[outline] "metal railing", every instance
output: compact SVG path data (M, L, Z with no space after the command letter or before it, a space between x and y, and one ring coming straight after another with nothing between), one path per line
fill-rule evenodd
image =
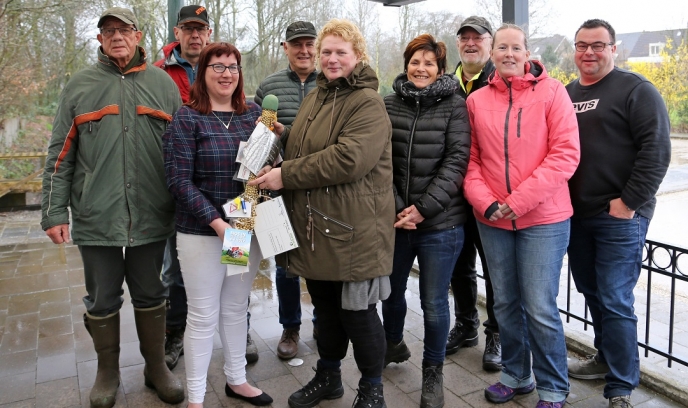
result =
M677 298L677 282L688 282L688 249L666 244L648 239L645 244L641 273L641 277L646 283L645 293L644 324L644 335L639 335L638 346L645 350L644 354L647 358L651 352L667 359L667 366L671 367L673 361L688 368L688 359L674 354L675 319ZM668 337L666 347L659 347L650 344L650 332L653 322L652 316L653 292L653 280L656 276L668 278L668 301L669 305L668 314ZM559 309L562 314L566 316L567 324L572 319L582 322L584 330L588 330L588 326L592 325L586 303L582 316L572 311L572 297L573 282L570 267L568 267L567 280L566 305L565 309ZM635 287L637 293L638 287L643 285L639 285ZM661 316L665 321L667 316ZM661 341L657 340L652 343L658 343Z

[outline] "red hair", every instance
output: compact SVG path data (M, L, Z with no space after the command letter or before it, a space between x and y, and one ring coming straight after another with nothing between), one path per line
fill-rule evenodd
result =
M234 55L239 65L241 64L241 54L234 45L224 42L210 44L203 49L199 57L197 77L194 83L191 87L189 101L186 105L202 114L211 114L212 107L208 93L205 77L209 62L214 57ZM232 106L237 114L243 114L248 109L243 91L244 83L242 70L240 70L238 84L232 95L231 100Z

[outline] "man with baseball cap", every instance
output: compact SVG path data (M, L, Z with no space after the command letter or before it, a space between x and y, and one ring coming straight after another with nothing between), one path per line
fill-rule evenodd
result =
M279 102L277 114L278 121L286 126L291 125L304 97L315 87L316 73L315 62L316 52L315 48L316 30L312 23L303 21L297 21L292 23L286 28L285 41L281 43L289 63L287 67L265 78L260 84L255 93L254 101L260 105L265 95L272 94L278 97ZM297 354L301 321L301 306L300 302L301 290L298 276L287 276L285 270L278 266L276 272L276 284L279 306L279 320L283 327L283 333L278 344L277 351L278 357L282 359L291 359Z
M206 8L199 5L189 5L181 8L177 17L177 24L173 29L177 40L163 47L164 58L157 61L154 65L165 70L176 84L183 102L188 102L190 88L196 78L197 65L201 51L208 45L212 30L209 26L209 21ZM169 290L165 347L165 361L171 371L176 366L180 356L183 352L183 339L186 326L187 308L187 299L183 280L177 255L176 234L168 239L163 264L163 281Z
M455 325L450 331L446 348L446 354L453 354L463 347L478 345L478 330L480 323L476 306L477 298L477 280L476 255L480 255L486 289L486 306L488 318L485 322L486 345L483 355L483 368L488 371L499 371L501 367L501 345L498 328L493 309L494 303L493 293L487 265L473 212L468 210L469 217L464 226L465 239L463 248L455 266L451 281L451 285L455 303ZM457 44L460 60L454 73L461 80L457 93L466 98L473 92L487 85L488 77L496 70L489 56L492 43L492 27L487 19L477 16L470 16L463 21L457 33Z
M141 353L145 361L144 376L146 385L154 389L161 400L172 404L184 401L184 385L167 368L164 358L166 288L160 278L166 240L174 231L174 203L165 181L162 152L162 133L181 104L179 93L168 75L147 63L144 49L137 45L142 36L136 16L128 9L116 7L104 11L98 22L98 62L74 75L61 93L52 132L43 180L42 227L55 244L70 242L70 213L71 234L83 260L86 295L83 299L86 308L84 323L93 340L98 362L97 374L90 395L91 407L112 407L119 385L120 317L124 280L129 288Z

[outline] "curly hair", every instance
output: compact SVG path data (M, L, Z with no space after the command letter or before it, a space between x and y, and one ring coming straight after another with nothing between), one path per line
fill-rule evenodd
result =
M367 53L367 48L365 39L359 28L351 21L344 19L330 19L323 27L317 37L316 44L317 55L320 55L322 41L327 35L332 35L340 37L345 41L351 43L354 51L364 64L368 64L370 59Z

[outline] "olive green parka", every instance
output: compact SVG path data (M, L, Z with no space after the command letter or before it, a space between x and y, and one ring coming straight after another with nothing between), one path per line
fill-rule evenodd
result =
M317 88L307 95L288 134L282 173L284 199L300 246L279 259L289 273L316 280L354 282L367 280L391 274L394 244L394 228L395 212L392 182L391 125L382 99L377 92L378 81L374 72L369 66L359 63L348 78L341 78L328 82L323 73L317 74Z

